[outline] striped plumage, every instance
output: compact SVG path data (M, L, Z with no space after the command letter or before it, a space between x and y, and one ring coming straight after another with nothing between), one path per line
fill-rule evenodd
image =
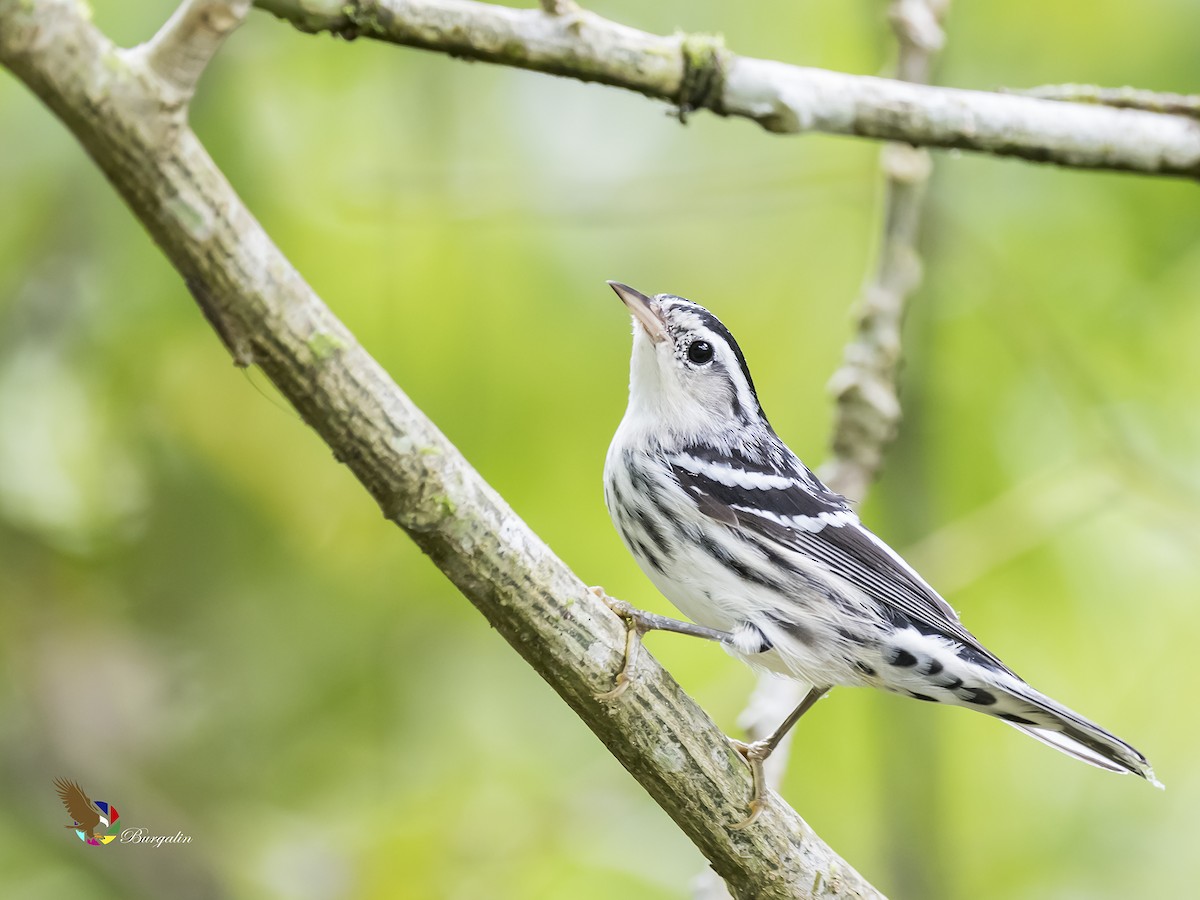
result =
M612 284L635 318L628 407L606 456L605 501L621 538L654 585L695 623L727 633L726 647L750 665L804 680L818 689L865 684L917 699L961 706L992 715L1078 759L1111 771L1136 774L1157 785L1147 759L1130 745L1030 687L965 629L953 609L899 556L863 526L842 497L829 490L776 436L760 406L743 354L729 331L710 312L683 298L662 294L649 298L624 285Z

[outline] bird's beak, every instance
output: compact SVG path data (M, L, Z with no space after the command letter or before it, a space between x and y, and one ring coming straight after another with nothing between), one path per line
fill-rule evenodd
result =
M667 339L668 334L662 318L656 310L652 307L650 298L629 286L609 279L608 283L643 328L651 341L657 344Z

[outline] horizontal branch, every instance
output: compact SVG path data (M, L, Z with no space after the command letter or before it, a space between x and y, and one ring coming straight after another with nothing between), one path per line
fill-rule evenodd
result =
M349 38L362 36L462 57L620 87L672 103L684 111L705 108L722 115L745 117L776 133L825 132L936 147L968 150L1084 169L1102 169L1194 178L1200 177L1200 123L1186 117L1148 111L1062 103L1020 95L946 88L804 67L740 56L726 50L719 39L705 35L658 36L621 25L584 10L551 15L542 9L518 9L467 0L256 0L256 4L308 32L328 32Z
M880 895L819 839L791 808L776 798L753 827L740 831L730 827L743 817L751 788L746 766L714 723L648 654L640 655L636 682L616 703L599 700L596 693L609 687L620 664L624 632L618 620L516 515L367 353L300 276L249 212L188 127L157 128L153 119L174 116L170 86L146 61L146 53L115 48L92 24L84 0L0 0L0 64L11 70L69 127L183 277L201 309L240 365L257 364L364 486L389 518L399 524L498 631L561 696L697 846L739 898L874 898Z

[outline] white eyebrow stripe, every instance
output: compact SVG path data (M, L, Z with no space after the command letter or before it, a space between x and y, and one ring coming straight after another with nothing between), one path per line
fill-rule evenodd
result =
M675 307L675 324L699 339L707 341L715 348L717 362L724 369L734 394L736 404L743 412L741 418L761 418L761 405L749 379L749 373L729 342L732 338L731 334L724 335L710 327L704 316L691 310L697 305L682 298L674 298L686 305ZM752 414L758 410L758 417Z
M709 332L712 336L712 343L720 348L719 353L721 362L734 391L737 401L738 407L743 411L743 415L751 415L754 411L758 411L756 418L761 418L761 405L748 380L748 373L744 371L742 366L732 348L725 340L718 335Z

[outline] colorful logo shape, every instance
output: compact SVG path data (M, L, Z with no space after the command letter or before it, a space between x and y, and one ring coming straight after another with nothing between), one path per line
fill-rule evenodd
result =
M77 783L60 778L55 780L55 787L68 813L72 818L72 824L65 827L74 829L80 840L91 846L99 846L110 843L118 837L123 825L118 824L119 814L115 806L105 801L92 801Z

